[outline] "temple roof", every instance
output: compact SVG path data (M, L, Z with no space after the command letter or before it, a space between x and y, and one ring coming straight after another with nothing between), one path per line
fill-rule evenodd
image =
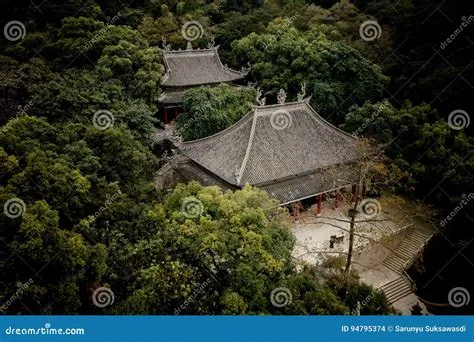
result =
M239 186L249 183L263 188L282 202L288 202L347 185L341 183L337 184L336 179L350 180L350 168L336 169L341 165L353 162L357 159L356 138L331 125L317 114L305 100L291 103L254 107L252 111L231 127L212 136L197 140L182 143L180 148L183 153L198 164L232 185Z
M240 72L232 70L223 66L218 54L218 47L208 49L170 51L162 50L162 53L165 65L166 73L162 85L170 87L181 87L230 82L244 78L248 72Z
M158 101L164 104L176 104L182 101L182 99L184 95L185 89L178 89L174 90L168 90L162 93Z

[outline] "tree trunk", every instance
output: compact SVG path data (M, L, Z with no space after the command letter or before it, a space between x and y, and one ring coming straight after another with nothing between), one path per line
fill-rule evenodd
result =
M359 176L356 192L356 198L352 208L349 211L350 222L349 239L349 248L347 258L346 265L344 273L345 281L347 283L349 279L350 269L352 261L353 249L354 241L355 221L356 215L357 217L358 212L357 208L359 204L359 192L364 176L362 173L362 167L360 167Z
M354 207L349 210L349 214L351 219L350 223L349 238L349 247L346 264L345 271L345 279L347 282L349 275L350 271L350 267L352 262L353 247L354 241L355 220L356 214L356 209L355 209L358 203L358 200L356 200Z

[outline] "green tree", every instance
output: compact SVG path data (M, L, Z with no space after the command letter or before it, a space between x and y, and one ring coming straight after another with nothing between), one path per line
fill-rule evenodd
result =
M33 58L24 63L20 63L12 58L4 56L0 56L0 73L2 80L0 87L0 103L3 109L0 115L0 124L4 124L10 119L26 113L34 104L31 97L35 90L54 76L46 62L39 58Z
M251 88L234 88L223 84L217 87L213 87L193 89L186 92L183 99L183 104L184 112L177 120L176 126L178 131L182 136L184 140L192 140L202 138L219 132L235 123L250 111L252 102L255 98L256 94L255 90Z
M111 311L115 313L167 314L343 314L349 310L334 289L336 280L329 276L334 272L318 271L308 269L302 273L295 272L291 256L294 239L284 222L285 212L264 192L250 186L235 192L222 192L218 187L205 187L193 182L186 185L178 185L162 204L158 204L147 213L150 224L149 231L155 232L155 237L139 245L147 262L142 263L131 295ZM272 305L271 292L278 287L285 287L292 297L282 309ZM366 293L362 291L354 298L360 298ZM389 310L385 303L382 312ZM359 285L355 279L353 285Z
M20 284L31 283L21 295L21 304L18 299L6 308L6 312L12 314L35 312L45 314L64 313L75 313L81 308L81 295L84 289L83 285L87 282L94 282L101 278L105 271L106 250L103 245L98 244L93 246L84 241L82 235L60 228L58 212L54 211L44 200L35 202L26 202L26 209L21 217L17 219L8 218L4 216L0 218L2 226L8 230L8 234L2 233L2 238L5 244L1 254L1 270L2 280L6 285L0 296L2 303L7 302L16 292ZM13 198L15 194L2 192L4 188L0 187L0 200L3 204L6 199Z
M342 127L347 131L375 138L378 143L385 147L385 154L393 160L392 171L398 173L403 176L400 186L403 191L415 191L420 194L426 194L438 184L440 179L445 179L449 184L449 188L455 193L461 194L467 190L465 185L470 176L463 171L472 168L474 161L472 154L474 141L461 130L454 130L444 121L440 119L436 111L429 105L425 104L414 106L408 101L398 110L387 101L375 104L367 103L362 106L355 106L351 108L346 118L346 122ZM458 170L454 176L449 176L454 170Z
M254 33L232 44L234 61L242 64L246 61L250 61L253 67L252 72L262 88L276 92L281 88L294 91L303 83L307 83L308 95L312 95L312 104L323 116L338 124L342 123L345 114L350 106L354 104L362 104L368 100L376 100L381 96L383 88L389 79L381 73L379 66L373 64L345 42L329 40L324 33L325 27L315 27L304 33L297 30L289 19L275 19L268 27L266 33L259 35Z

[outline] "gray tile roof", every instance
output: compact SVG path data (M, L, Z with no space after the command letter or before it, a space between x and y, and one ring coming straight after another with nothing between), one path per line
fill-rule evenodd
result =
M198 50L162 51L166 72L162 85L166 87L172 87L191 86L209 84L222 83L234 81L245 77L247 73L234 71L223 66L219 57L217 48Z
M160 102L164 104L175 104L180 103L184 95L184 93L186 89L178 89L176 90L168 90L163 93L162 94L159 99L159 103Z
M336 166L318 170L305 174L286 178L257 185L268 193L273 197L279 200L282 205L313 196L317 194L323 193L350 185L350 181L357 181L357 172L351 164L343 164Z
M191 180L195 180L205 186L218 185L222 190L235 189L235 188L228 184L224 182L217 176L204 169L190 159L188 163L182 163L176 166L175 167L176 172L186 179Z
M352 179L351 167L346 165L357 159L356 142L355 138L333 126L320 117L309 105L307 101L285 104L256 107L237 123L225 130L207 138L183 143L180 148L182 152L201 166L231 184L238 186L248 183L261 187L284 203L289 202L343 186L343 183L334 183L338 176L345 180ZM334 172L334 166L338 171Z
M236 185L236 175L241 168L246 152L252 127L252 115L247 115L238 122L229 128L213 136L193 141L181 143L180 149L183 153L200 165L218 176L228 183Z

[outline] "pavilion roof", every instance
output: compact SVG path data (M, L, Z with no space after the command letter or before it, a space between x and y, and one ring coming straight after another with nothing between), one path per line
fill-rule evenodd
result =
M319 116L306 100L291 103L253 107L252 111L231 127L212 136L197 140L182 143L180 148L183 153L198 164L232 185L239 186L249 183L263 188L283 202L289 202L340 187L347 184L338 183L337 179L348 180L351 176L350 168L338 169L341 165L351 163L357 159L356 143L357 139L335 127Z
M164 60L166 73L162 85L169 87L181 87L230 82L244 78L248 72L241 72L232 70L222 65L218 52L218 47L208 49L186 50L171 51L165 50L161 50Z

